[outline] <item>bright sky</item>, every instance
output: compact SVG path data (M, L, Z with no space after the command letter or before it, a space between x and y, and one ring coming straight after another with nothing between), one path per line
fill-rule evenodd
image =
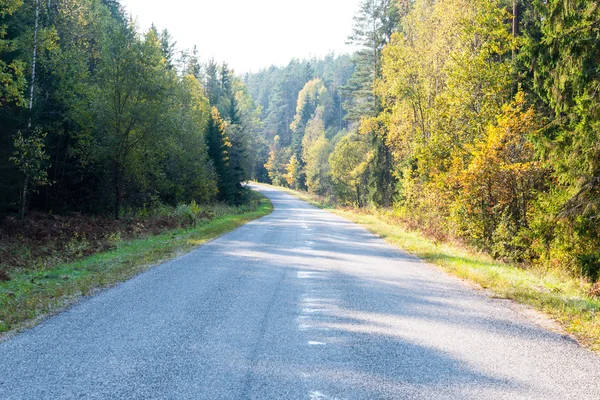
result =
M358 7L360 0L170 0L120 0L137 21L140 27L145 31L153 22L160 30L167 28L177 43L179 49L191 48L196 44L203 62L213 56L217 62L225 61L239 73L258 70L271 65L286 65L292 58L321 57L334 50L336 54L352 52L352 47L344 44L351 31L353 16Z

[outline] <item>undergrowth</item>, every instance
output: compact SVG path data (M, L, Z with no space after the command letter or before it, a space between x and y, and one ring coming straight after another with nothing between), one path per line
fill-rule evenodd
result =
M253 220L268 214L272 211L272 204L265 198L255 193L248 205L234 207L221 205L211 206L190 205L177 207L174 211L173 218L177 218L179 226L167 226L157 235L146 224L139 228L132 238L129 230L111 232L103 236L104 247L90 252L88 247L97 242L87 240L85 235L74 236L62 247L67 255L58 255L44 262L38 260L39 253L32 252L30 248L21 250L19 263L30 263L5 271L6 279L0 282L0 333L24 326L42 316L64 308L78 299L100 289L128 279L153 265L187 251ZM62 259L70 261L55 262Z

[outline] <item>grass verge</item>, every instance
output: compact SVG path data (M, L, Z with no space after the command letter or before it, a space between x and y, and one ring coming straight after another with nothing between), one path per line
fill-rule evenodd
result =
M119 242L114 250L99 253L77 261L41 270L13 274L9 282L0 282L0 334L29 325L44 315L61 310L77 301L82 296L86 296L98 290L129 279L152 266L181 254L237 228L244 224L268 214L273 210L272 203L262 196L257 207L252 210L243 209L238 213L227 214L208 221L203 222L192 228L171 230L159 235Z
M373 233L383 238L388 242L454 275L478 285L492 292L494 297L513 300L517 302L535 307L555 320L581 343L596 352L600 352L600 299L588 296L591 288L590 283L556 271L521 267L497 261L486 255L453 243L438 243L419 232L406 229L400 222L385 211L369 210L360 210L337 207L309 194L286 189L291 193L312 204L333 212L363 226Z

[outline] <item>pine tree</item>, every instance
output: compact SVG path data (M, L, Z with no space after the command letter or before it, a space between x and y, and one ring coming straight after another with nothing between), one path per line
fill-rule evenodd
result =
M373 92L374 81L381 76L381 53L386 44L390 42L392 34L396 31L399 23L398 9L395 0L362 0L359 11L354 18L353 32L348 39L348 43L361 47L355 54L356 69L352 77L343 89L347 99L345 106L348 113L347 119L358 121L362 118L377 115L380 110L380 104Z
M362 47L355 55L356 69L352 77L344 89L347 100L345 106L348 113L346 118L356 121L377 116L381 111L381 101L374 92L374 84L381 76L381 55L384 48L390 41L399 24L399 18L396 0L363 0L354 21L353 33L349 38L349 42ZM375 165L370 169L372 175L369 181L371 200L377 204L390 207L394 193L393 160L384 130L374 129L360 129L370 137L375 156L371 159ZM381 125L370 123L368 127L376 127ZM368 188L362 188L363 192L367 192Z

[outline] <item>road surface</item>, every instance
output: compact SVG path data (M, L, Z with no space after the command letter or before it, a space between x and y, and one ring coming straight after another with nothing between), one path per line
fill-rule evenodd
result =
M274 214L251 223L188 254L157 267L121 285L86 300L42 324L0 344L0 399L312 399L600 399L600 358L562 335L541 328L505 301L494 300L380 240L358 226L272 188L258 188L275 203Z

